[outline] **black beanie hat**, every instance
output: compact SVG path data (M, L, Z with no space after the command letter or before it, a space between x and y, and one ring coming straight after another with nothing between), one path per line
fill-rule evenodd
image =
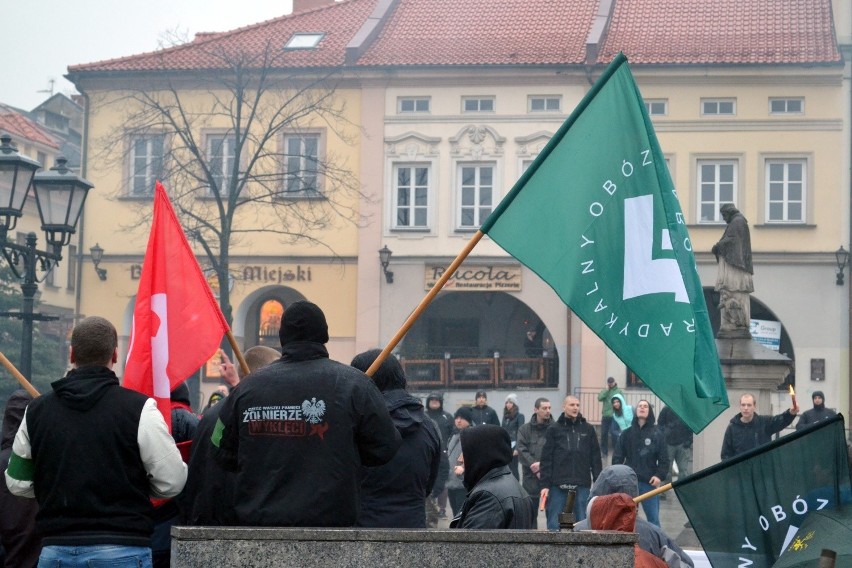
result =
M512 460L512 450L510 436L504 428L494 425L482 425L475 428L469 428L461 431L460 436L461 446L464 457L464 476L463 481L465 488L469 491L491 470L498 467L508 465Z
M812 395L812 399L818 396L824 400L825 400L825 397L822 391L816 390L818 391L814 391Z
M190 405L190 393L188 388L185 382L180 384L173 389L170 394L170 400L175 402L182 403L188 406Z
M454 418L462 418L472 425L474 424L472 411L470 407L463 406L456 410L455 415L454 413Z
M282 318L279 334L280 342L283 348L286 343L307 341L325 344L329 341L328 326L324 314L318 306L308 301L298 301L288 306Z
M406 388L406 381L405 374L399 361L393 354L389 354L371 377L381 392L385 392L389 390L397 390ZM351 366L365 373L381 353L381 349L373 349L356 355L351 362Z

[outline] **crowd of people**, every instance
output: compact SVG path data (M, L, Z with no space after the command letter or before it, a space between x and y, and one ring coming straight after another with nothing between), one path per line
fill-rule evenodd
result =
M612 377L598 398L604 406L600 433L580 412L580 399L566 396L556 417L549 399L538 397L527 422L514 393L506 396L501 420L484 391L476 393L474 404L448 412L439 393L422 400L408 393L405 374L400 362L390 354L369 378L365 373L381 354L377 348L357 355L348 366L328 358L328 327L322 309L309 302L295 302L284 312L279 333L281 350L258 346L245 351L250 374L241 377L226 357L222 364L223 377L233 388L214 392L199 418L191 410L186 386L176 387L171 396L171 433L153 398L122 388L113 370L118 354L117 332L111 323L95 316L82 320L72 332L70 358L73 369L37 400L19 392L9 399L3 421L1 460L6 482L0 495L0 523L7 566L32 566L41 561L67 566L130 558L139 566L169 565L169 529L175 524L198 525L429 528L451 509L453 529L535 529L539 508L544 508L548 530L556 530L569 498L576 528L614 528L639 532L639 554L692 566L692 562L660 528L658 496L641 501L646 519L638 518L632 499L670 480L673 461L681 476L691 474L692 433L670 409L664 408L657 423L651 402L642 399L632 408ZM739 414L729 424L722 450L723 460L749 450L792 422L798 406L772 418L756 415L754 395L742 395ZM822 392L815 392L814 409L801 416L800 427L829 417Z

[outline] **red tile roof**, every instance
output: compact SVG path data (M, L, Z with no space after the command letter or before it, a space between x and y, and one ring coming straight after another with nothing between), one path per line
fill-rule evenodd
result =
M841 61L834 36L831 0L617 0L610 27L598 60L602 63L609 62L619 51L623 51L633 65L640 64L789 64L834 63Z
M358 61L359 65L453 65L580 64L585 59L585 43L598 1L592 0L400 0L377 40Z
M608 63L618 51L624 51L633 64L785 64L839 63L841 59L835 40L830 0L615 0L614 13L597 62ZM380 32L354 65L365 66L571 65L585 63L587 38L600 0L398 0ZM211 69L223 67L216 51L261 53L268 41L283 55L276 66L298 68L344 66L346 48L380 0L345 0L228 32L199 34L194 41L180 46L144 54L69 67L69 74L103 72ZM283 45L297 32L322 32L326 34L316 49L283 52Z
M339 66L344 63L345 47L375 6L377 0L344 0L324 7L274 19L224 33L203 33L198 35L194 41L178 46L144 54L68 67L69 73L111 71L144 71L214 69L223 67L221 53L260 55L269 43L280 55L277 66L298 68ZM325 33L316 49L289 50L285 52L283 48L294 33Z
M60 147L58 141L47 131L37 123L14 110L6 106L0 105L0 131L6 132L15 137L56 149Z

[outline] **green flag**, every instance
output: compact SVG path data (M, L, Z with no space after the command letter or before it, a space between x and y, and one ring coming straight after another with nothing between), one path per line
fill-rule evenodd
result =
M533 163L480 229L509 253L539 275L642 381L697 433L728 407L727 395L690 240L665 159L624 55L619 54Z
M674 489L713 568L733 567L770 568L784 550L796 550L808 545L807 534L796 534L810 512L828 510L850 501L850 480L843 417L839 416L787 436L674 483Z

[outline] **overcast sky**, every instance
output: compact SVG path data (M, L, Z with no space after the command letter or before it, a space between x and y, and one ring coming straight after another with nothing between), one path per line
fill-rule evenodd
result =
M74 2L55 0L1 0L0 16L3 22L3 54L0 58L0 102L30 111L50 95L40 91L50 89L50 79L55 79L54 92L73 93L73 86L63 78L68 66L125 56L155 50L166 33L177 31L190 38L197 32L229 30L287 14L292 11L292 0L78 0Z

